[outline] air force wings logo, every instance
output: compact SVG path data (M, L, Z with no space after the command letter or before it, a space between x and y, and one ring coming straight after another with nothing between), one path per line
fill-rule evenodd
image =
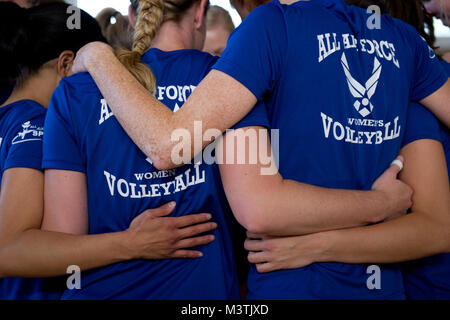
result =
M370 100L375 93L378 84L382 69L382 67L380 63L376 57L374 59L374 67L372 72L372 76L368 79L364 86L362 85L351 75L350 70L345 53L343 53L342 56L341 61L346 77L349 89L354 98L357 99L354 105L355 109L364 117L368 116L372 112L374 107Z

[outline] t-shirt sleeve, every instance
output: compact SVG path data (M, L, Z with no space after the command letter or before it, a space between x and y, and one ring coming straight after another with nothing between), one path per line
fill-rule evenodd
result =
M416 103L410 103L408 110L408 114L407 118L405 134L403 140L403 147L415 141L423 139L429 139L441 141L441 137L439 123L438 121L430 111L421 105Z
M43 168L47 169L68 170L86 173L86 168L79 145L73 130L74 126L74 122L72 121L69 106L70 100L74 101L77 99L70 99L71 93L67 84L62 81L60 85L53 94L50 104L45 123L45 130L46 134L44 139L43 158Z
M232 128L233 129L241 129L241 128L257 126L264 127L268 129L270 129L270 124L268 119L267 110L265 105L263 101L259 101L255 107L251 110L249 114Z
M288 45L286 23L283 10L280 6L273 3L256 8L231 35L228 41L227 48L213 68L223 72L234 78L247 88L260 100L266 92L271 91L279 78L283 70Z
M45 110L43 112L22 123L17 124L17 128L14 128L13 138L6 158L3 170L14 168L30 168L40 170L42 169L43 130L45 118Z
M416 30L409 26L412 30L410 32L412 40L411 40L415 48L415 52L414 63L415 67L411 87L411 96L413 101L419 101L427 97L442 87L448 79L445 71L437 56L435 55L434 51L422 37L418 34Z

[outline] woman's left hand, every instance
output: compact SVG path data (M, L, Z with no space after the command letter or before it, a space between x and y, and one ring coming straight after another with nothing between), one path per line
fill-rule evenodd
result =
M293 237L271 237L263 235L259 235L248 233L245 243L245 247L249 252L248 258L249 262L255 264L259 273L266 273L278 270L289 269L295 269L307 266L315 262L318 262L321 251L321 234L316 234Z

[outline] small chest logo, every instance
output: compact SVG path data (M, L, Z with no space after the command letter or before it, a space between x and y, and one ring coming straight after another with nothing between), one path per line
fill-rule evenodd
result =
M23 124L22 125L23 130L12 140L12 145L16 144L21 143L32 141L41 141L43 136L43 128L32 125L30 121L28 121Z
M347 59L345 53L343 53L341 58L341 62L347 81L349 89L352 95L356 100L354 104L355 109L364 117L366 117L373 112L374 107L370 100L375 93L378 84L382 69L382 67L380 63L376 57L374 59L374 66L371 77L367 81L364 86L359 83L351 74Z

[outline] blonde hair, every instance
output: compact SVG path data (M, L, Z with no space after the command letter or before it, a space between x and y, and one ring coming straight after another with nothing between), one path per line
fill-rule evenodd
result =
M235 26L230 15L228 11L219 6L211 6L208 11L206 24L208 30L213 29L219 26L223 27L226 30L230 33L234 31L235 27Z
M118 59L145 88L154 94L156 90L156 78L149 66L141 62L142 55L150 48L153 41L162 24L167 21L171 20L179 22L185 11L190 8L193 4L200 0L139 0L139 3L133 43L131 51L127 50L117 50L116 53Z

